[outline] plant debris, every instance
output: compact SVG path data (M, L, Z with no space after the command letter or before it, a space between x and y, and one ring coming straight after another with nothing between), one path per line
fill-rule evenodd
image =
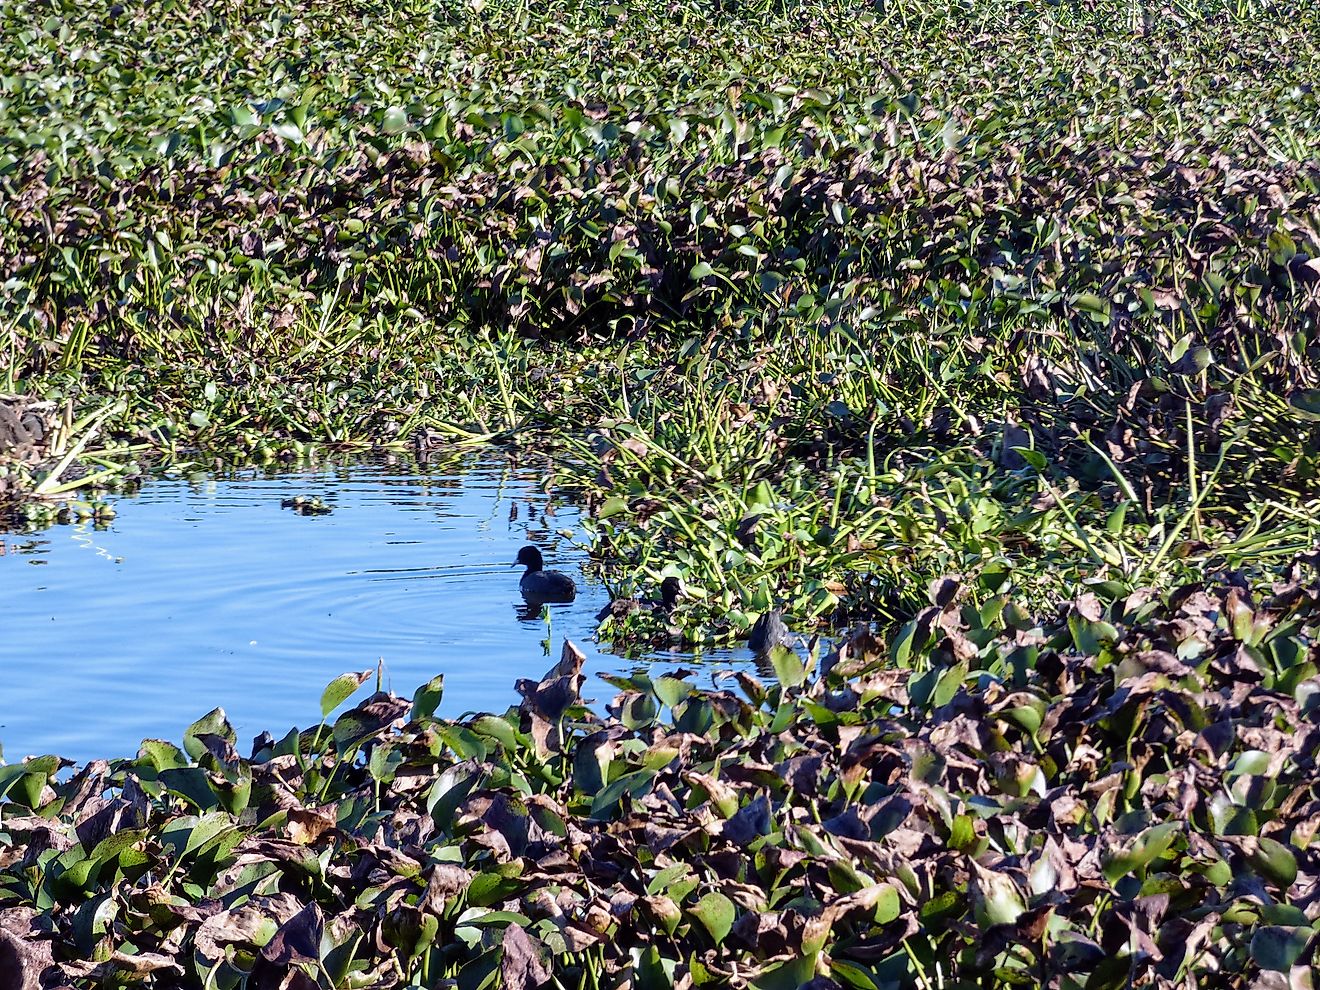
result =
M312 496L300 495L281 500L281 508L291 509L298 514L308 516L329 514L333 512L333 506L324 502L320 496Z

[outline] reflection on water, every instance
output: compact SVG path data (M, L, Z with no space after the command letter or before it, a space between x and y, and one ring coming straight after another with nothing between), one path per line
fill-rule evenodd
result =
M5 595L0 631L0 740L9 763L28 753L54 752L77 759L132 754L143 737L179 738L184 726L213 707L223 706L243 738L317 722L320 690L337 673L384 665L386 686L404 695L439 672L446 675L443 714L502 709L517 700L514 680L542 674L566 637L585 650L590 674L633 670L638 664L603 652L589 639L609 592L579 572L584 558L578 512L541 491L544 471L484 453L429 467L374 461L273 473L255 470L152 481L137 496L115 499L116 517L107 527L78 523L31 535L0 534L0 587ZM529 541L544 548L548 565L572 573L580 588L574 604L529 608L520 597L514 556ZM301 516L280 503L299 494L319 496L332 512ZM593 676L585 694L603 702L614 690ZM692 666L693 657L668 653L657 663ZM705 658L726 667L746 657L727 653Z

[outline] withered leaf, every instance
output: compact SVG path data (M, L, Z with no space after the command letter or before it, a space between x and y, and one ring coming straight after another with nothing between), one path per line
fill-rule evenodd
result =
M261 957L272 964L284 966L297 963L318 963L320 959L320 949L324 926L323 916L319 907L315 902L311 902L281 926L269 942L261 950Z
M511 922L505 929L501 944L502 950L500 965L500 974L502 985L510 990L536 990L549 982L550 974L542 961L538 946L520 925Z

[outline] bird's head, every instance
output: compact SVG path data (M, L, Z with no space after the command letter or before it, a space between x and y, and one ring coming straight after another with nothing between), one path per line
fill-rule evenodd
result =
M521 548L516 558L515 565L524 565L531 570L538 571L543 569L543 558L539 549L533 545L528 545Z

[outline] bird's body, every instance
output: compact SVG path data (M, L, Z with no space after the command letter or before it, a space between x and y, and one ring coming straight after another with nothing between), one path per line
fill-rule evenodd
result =
M749 648L758 656L765 656L775 647L791 648L793 641L792 635L784 624L781 611L774 609L761 615L753 626L748 641Z
M523 597L530 602L543 603L563 603L572 602L576 595L575 583L568 575L556 570L546 570L540 550L536 546L528 545L521 548L515 563L525 565L527 569L520 580L520 590Z
M610 617L621 619L634 612L647 608L654 613L666 616L673 612L680 597L683 593L682 579L671 575L661 582L659 599L620 598L613 601L597 614L598 622Z

